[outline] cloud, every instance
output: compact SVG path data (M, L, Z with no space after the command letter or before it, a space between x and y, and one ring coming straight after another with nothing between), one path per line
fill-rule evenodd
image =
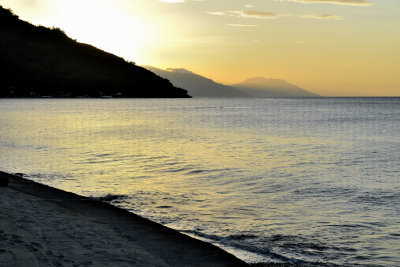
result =
M158 1L166 3L182 3L186 1L184 0L158 0ZM204 2L209 0L190 0L193 2Z
M273 19L279 17L280 15L276 13L267 12L257 11L241 11L241 16L245 17L249 17L265 19Z
M296 2L310 4L334 4L339 5L358 6L370 6L373 4L365 0L276 0L274 1L285 2Z
M225 24L226 26L239 27L257 27L260 25L248 24Z
M224 16L229 16L227 12L217 11L207 11L209 12L205 12L211 15Z
M266 19L275 19L282 15L280 15L276 13L267 12L257 11L210 11L212 12L207 12L208 14L213 15L224 16L243 17L251 18Z
M299 17L304 18L318 19L327 20L343 20L343 17L336 15L320 14L313 14L309 15L299 15Z
M181 3L185 1L183 0L159 0L159 1L167 3Z
M267 19L277 19L281 17L290 17L307 18L311 19L330 20L343 20L343 17L337 15L321 14L281 14L268 12L256 11L215 11L211 12L206 12L211 15L222 16L227 16L243 18ZM225 24L229 26L244 27L254 27L259 25L247 24Z

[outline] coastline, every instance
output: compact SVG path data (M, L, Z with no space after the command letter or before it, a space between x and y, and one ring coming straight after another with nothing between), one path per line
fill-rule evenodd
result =
M18 176L0 172L0 179L8 178L8 186L0 187L0 200L1 205L0 218L0 266L7 266L122 266L250 266L234 256L211 244L193 238L134 214L106 203L57 189L28 180Z

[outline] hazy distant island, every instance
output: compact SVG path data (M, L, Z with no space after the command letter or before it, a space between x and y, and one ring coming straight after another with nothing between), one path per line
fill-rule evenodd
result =
M214 81L183 68L169 68L165 70L150 66L144 66L149 70L155 73L160 76L169 80L175 85L187 89L190 95L194 97L251 97L251 95L241 91L229 86L214 82Z
M0 97L190 97L186 90L176 87L169 81L145 69L112 54L106 52L87 44L80 43L68 37L61 29L55 28L50 29L42 26L36 26L21 20L9 10L0 7Z
M169 68L165 70L150 66L145 66L145 67L156 74L169 80L175 85L187 89L190 95L194 97L249 97L272 98L303 97L319 97L317 95L291 84L283 80L275 79L269 79L261 77L250 78L241 83L228 86L228 85L221 84L183 68Z
M231 85L231 87L235 88L248 94L256 97L265 98L275 98L308 97L319 97L319 96L287 82L287 81L279 79L266 78L262 77L254 77L246 80L242 82L237 84Z

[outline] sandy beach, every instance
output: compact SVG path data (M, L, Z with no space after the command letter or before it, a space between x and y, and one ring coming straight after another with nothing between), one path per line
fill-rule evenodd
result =
M105 203L56 189L16 176L0 172L0 178L8 178L8 186L0 186L0 266L208 266L249 266L230 254L215 246L192 238L126 211Z

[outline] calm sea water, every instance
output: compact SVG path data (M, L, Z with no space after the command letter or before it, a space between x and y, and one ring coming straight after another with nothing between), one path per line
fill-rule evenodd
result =
M331 98L326 99L158 99L92 100L87 99L63 100L50 99L0 100L0 170L15 173L24 173L26 177L62 189L93 197L109 196L114 204L190 235L209 241L250 262L260 261L337 264L347 266L400 266L400 98Z

